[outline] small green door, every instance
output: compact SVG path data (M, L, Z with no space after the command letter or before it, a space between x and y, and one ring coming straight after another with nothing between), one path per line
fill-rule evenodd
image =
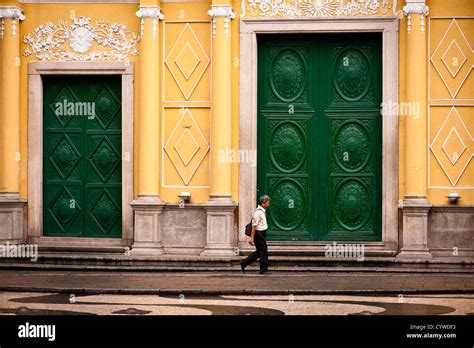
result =
M120 76L43 76L44 91L43 102L43 228L45 236L104 237L121 237L121 80Z
M273 200L268 214L269 231L268 235L270 240L328 240L373 241L381 240L381 149L382 118L380 113L381 93L381 35L366 34L285 35L266 35L259 37L258 98L258 149L257 190L258 194L268 193Z

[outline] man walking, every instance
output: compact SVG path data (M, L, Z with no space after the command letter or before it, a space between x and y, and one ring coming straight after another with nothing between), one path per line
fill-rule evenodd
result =
M259 204L252 218L252 229L249 244L256 247L256 251L251 254L245 259L240 262L242 271L245 272L245 267L258 260L259 258L260 266L260 274L272 274L268 270L268 251L265 238L268 227L266 219L265 211L270 205L270 197L266 195L260 196Z

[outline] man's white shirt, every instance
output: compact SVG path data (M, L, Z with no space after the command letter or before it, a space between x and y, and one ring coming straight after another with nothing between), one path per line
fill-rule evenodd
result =
M256 230L263 231L261 230L266 230L268 227L266 218L265 213L265 209L260 206L258 206L253 216L252 221L252 226L256 226Z

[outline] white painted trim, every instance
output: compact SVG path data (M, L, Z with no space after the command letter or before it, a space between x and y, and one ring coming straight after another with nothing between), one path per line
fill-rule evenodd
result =
M200 19L202 20L166 20L163 22L168 23L211 23L211 21L209 20L204 20ZM162 0L161 2L163 2Z
M463 104L465 103L474 102L474 99L445 99L431 98L431 64L435 69L446 87L446 83L440 74L436 66L432 63L431 58L437 50L441 42L446 36L447 32L455 21L464 38L470 47L470 44L455 19L474 19L474 16L432 16L428 18L428 53L430 57L427 62L428 78L428 141L427 145L428 157L428 189L449 189L472 190L474 187L456 186L435 186L431 185L431 158L430 154L432 153L431 146L431 107L470 107L474 106L474 103L468 104ZM437 20L435 19L451 20L446 31L436 47L435 51L431 55L431 20ZM467 78L467 76L461 85L462 86ZM449 88L447 92L451 95ZM445 173L446 173L444 168L442 168Z
M169 71L173 77L174 80L184 97L186 102L188 101L207 69L210 65L211 59L202 45L199 39L190 25L187 22L184 27L181 31L173 46L170 50L168 56L164 60L165 65L167 66ZM201 49L205 54L208 60L204 68L189 92L186 96L186 94L170 66L168 63L168 59L187 28L190 30L193 36ZM173 60L174 64L178 58L177 57L174 62ZM185 44L189 44L188 40ZM165 42L165 36L163 40ZM186 78L187 82L189 78ZM194 51L193 49L193 53L196 54ZM200 59L198 63L202 61L200 61Z
M200 128L193 115L186 107L186 111L182 113L181 117L180 117L167 140L166 144L163 145L164 152L166 153L173 164L181 179L184 183L186 187L191 180L204 159L210 150L210 146ZM204 155L191 173L190 177L186 179L179 169L178 166L173 159L166 149L171 139L177 130L181 121L185 116L187 112L192 120L199 133L204 140L207 147ZM178 155L184 163L185 162L181 156L178 151ZM201 148L198 145L198 149L195 152L192 157L194 157L195 153ZM192 134L186 129L187 132L192 136ZM184 131L180 138L184 135ZM175 148L175 143L172 147ZM184 166L187 166L186 162ZM163 118L164 120L164 113Z
M431 19L463 19L467 19L474 18L474 16L430 16Z
M474 99L459 99L455 98L449 99L441 99L431 98L431 63L442 80L449 94L452 96L451 92L447 86L446 82L435 65L432 62L432 57L438 49L441 43L444 39L448 31L456 20L457 19L474 19L474 16L454 16L450 17L446 16L440 17L428 17L428 51L429 57L427 65L428 75L428 101L449 101L453 102L460 101L474 101ZM437 19L450 19L451 21L441 40L439 42L435 50L431 56L431 20L435 20ZM461 32L468 45L470 46L469 42L462 31L457 22L456 24ZM469 75L468 74L460 86L460 87L456 93L459 91L462 86Z
M474 101L474 99L430 99L430 102L436 101L443 102L450 102L454 103L459 102L463 102ZM440 105L438 104L430 104L433 105ZM468 104L470 105L474 105L474 103L472 104ZM454 104L450 104L448 105L452 105Z
M432 187L428 187L428 189L442 189L459 190L457 189L464 190L471 190L474 188L472 187L466 187L454 186L456 187L448 186L430 186Z
M455 189L460 188L456 186L456 185L463 175L473 157L474 157L474 153L471 154L471 158L468 160L456 179L454 180L449 176L439 157L433 149L433 145L453 112L454 111L456 115L459 119L464 128L467 133L471 138L471 142L474 142L474 138L470 133L468 128L465 123L463 119L456 108L459 105L454 106L452 105L450 110L444 118L443 122L439 128L432 142L428 137L428 147L429 153L432 153L435 157L438 163L442 169L444 173L452 185L451 189ZM466 146L459 135L458 136L461 141L466 148L470 148L470 146ZM432 187L428 186L428 188L439 188L437 187ZM446 142L449 137L448 135L445 141ZM465 150L458 156L460 157ZM457 131L453 125L453 129ZM429 166L429 168L429 174L431 171ZM429 129L429 135L430 137L430 128ZM467 188L474 188L472 187L464 187ZM430 122L428 126L430 126ZM452 163L451 158L450 161ZM430 117L430 111L429 114ZM430 185L430 179L429 182Z
M20 0L20 3L27 4L139 4L141 0Z
M441 146L446 155L449 156L449 155L446 150L445 147L448 140L451 136L452 133L455 132L458 138L461 142L464 147L464 148L459 155L459 157L458 158L462 156L462 155L468 147L465 144L458 132L456 128L453 126L450 132L442 146ZM456 162L457 164L457 161L453 162L450 157L450 161L454 166Z
M398 103L398 42L399 20L398 16L375 16L373 17L327 17L288 19L270 18L241 18L240 23L240 139L240 149L257 150L257 33L301 33L382 32L383 90L383 102ZM382 245L379 250L398 251L398 116L386 116L383 121L382 205ZM245 249L245 242L244 227L252 213L257 197L256 166L252 166L248 163L240 163L239 188L239 246Z
M453 18L433 53L429 58L429 60L433 65L439 76L442 80L447 90L453 99L457 99L455 98L463 86L465 82L474 68L474 65L472 65L469 71L458 87L454 92L450 89L447 82L433 61L433 58L437 52L440 47L442 42L445 40L446 36L451 29L454 23L460 32L466 44L471 50L472 55L474 51L471 46L464 33L457 22L455 18ZM445 53L444 53L442 57L445 55L450 46L449 46ZM459 46L453 38L453 42L454 42ZM450 73L452 72L448 69ZM429 94L429 99L431 96ZM464 52L460 51L464 54ZM445 65L444 61L443 62Z
M137 0L20 0L20 3L41 4L98 4L102 3L109 4L115 3L119 4L123 3L128 4L137 4L141 1Z
M444 53L441 59L453 78L456 78L457 75L461 69L464 64L468 61L468 57L465 56L462 50L459 46L457 42L453 39L448 47ZM464 57L464 60L455 73L452 72L450 67L448 65L444 59L444 58L448 53L448 52L453 44L455 44L456 45L458 49Z
M429 106L436 107L450 107L454 106L457 107L461 106L468 107L474 107L474 104L464 104L458 103L454 104L450 103L446 104L436 104L430 103ZM463 101L460 99L456 100L452 100L455 101Z
M211 116L212 104L211 100L207 101L181 100L165 100L165 85L166 87L165 74L166 64L163 64L162 77L161 81L162 85L161 92L162 90L161 97L162 102L161 109L161 160L161 188L168 188L199 189L209 189L210 185L185 186L187 185L165 185L165 172L164 168L165 150L164 128L165 126L165 109L172 108L193 108L210 109L210 118ZM211 24L211 20L165 20L163 24L162 56L163 62L165 62L166 44L166 24L171 23L185 23L185 27L191 23L206 23ZM201 79L208 67L212 66L212 57L210 57L193 31L193 34L199 43L209 59L209 63L199 79ZM212 69L210 69L210 97L212 94ZM210 52L212 52L212 32L210 29ZM212 142L210 138L208 143L206 138L209 148L206 154L209 152ZM168 69L176 83L177 82L173 74L170 69ZM176 41L170 51L176 46ZM206 105L195 105L198 103L202 103ZM193 87L193 92L197 85ZM195 171L195 172L199 169L199 165ZM181 90L178 83L178 87Z
M171 185L167 185L162 187L169 188L180 188L187 189L191 188L196 189L208 189L211 187L209 186L185 186Z
M28 66L28 191L28 234L29 240L48 239L54 237L43 237L43 223L42 219L43 209L43 118L43 90L42 75L122 75L122 80L122 221L122 245L130 245L133 240L133 211L130 204L133 200L134 177L133 172L134 150L133 146L134 108L134 67L133 62L30 62ZM107 243L105 238L95 238L97 247ZM123 160L128 152L130 161Z
M210 5L211 1L209 0L162 0L159 2L164 3L209 3Z
M167 100L169 101L162 101L167 105L164 107L169 108L180 108L185 107L183 103L187 104L186 108L210 108L212 105L211 101L187 101L183 100L171 101Z

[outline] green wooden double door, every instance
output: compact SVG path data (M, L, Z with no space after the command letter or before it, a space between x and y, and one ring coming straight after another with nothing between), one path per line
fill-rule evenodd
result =
M46 236L96 237L121 237L121 201L121 80L120 76L43 76L43 231Z
M265 35L258 37L258 134L257 195L270 194L271 203L267 216L269 228L267 237L271 240L303 241L319 240L376 241L381 239L381 191L382 117L380 111L382 89L381 78L381 35L374 33L363 34Z

